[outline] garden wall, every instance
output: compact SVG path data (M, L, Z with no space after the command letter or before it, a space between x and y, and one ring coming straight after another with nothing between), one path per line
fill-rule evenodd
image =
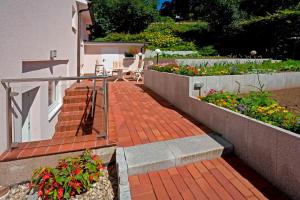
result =
M234 145L234 151L241 159L276 186L295 199L300 199L300 145L300 136L285 130L256 120L251 118L211 104L204 102L192 97L193 89L193 80L200 77L191 77L153 71L145 71L145 86L152 90L159 95L167 100L178 108L196 119L213 130L221 134ZM299 80L300 73L281 73L280 78L274 78L273 82L283 83L282 88L288 85L290 78L296 76ZM299 81L296 86L300 87Z
M288 88L300 87L300 72L286 72L282 73L262 74L256 75L258 74L236 75L212 76L202 76L189 77L190 81L192 96L198 96L200 91L194 91L193 87L195 83L203 83L204 85L201 90L201 94L203 95L212 89L218 90L222 90L237 93L238 91L241 93L247 93L251 91L257 91L260 86L259 82L264 85L263 89L268 91L269 90L278 90Z
M194 54L198 52L196 51L163 51L160 53L170 55L185 55ZM146 58L152 58L157 56L156 52L151 50L146 50L145 55Z
M221 58L219 59L176 59L176 63L179 65L199 66L202 66L207 64L207 66L212 66L216 64L242 64L251 62L254 63L261 63L264 61L268 61L271 59L242 59L236 58L238 59L230 58ZM275 62L279 62L281 60L272 60Z

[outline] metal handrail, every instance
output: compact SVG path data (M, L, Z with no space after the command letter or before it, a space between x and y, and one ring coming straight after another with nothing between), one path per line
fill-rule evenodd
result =
M88 80L92 79L93 81L93 88L92 111L94 115L95 108L96 88L96 80L99 79L103 79L103 90L102 88L104 101L103 111L104 110L103 114L104 114L103 118L105 137L108 138L108 87L107 80L108 76L104 75L99 75L101 76L83 76L77 77L79 76L69 77L60 77L38 78L29 78L7 79L0 79L0 81L4 86L5 84L6 96L6 109L7 139L7 145L8 149L11 149L12 147L13 142L12 137L13 136L12 129L12 107L11 105L12 101L11 99L13 95L12 94L12 90L10 84L11 83L37 82L50 81L58 81L79 80ZM100 134L101 138L103 134Z
M108 78L108 76L102 75L100 76L83 76L77 77L79 76L69 77L59 77L41 78L27 78L9 79L0 79L0 82L3 83L12 83L29 82L34 82L51 81L59 81L76 80L80 80L95 79L99 79Z

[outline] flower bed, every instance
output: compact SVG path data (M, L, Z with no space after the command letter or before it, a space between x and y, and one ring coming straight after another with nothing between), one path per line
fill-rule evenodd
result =
M164 66L155 66L153 69L157 71L173 73L182 75L193 76L202 76L225 75L236 75L245 74L258 73L256 72L263 73L281 72L288 71L300 71L300 61L290 60L286 61L280 62L265 61L261 63L250 63L238 64L218 63L213 66L209 67L205 64L202 66L197 67L193 66L180 66L173 64L168 65Z
M45 200L50 199L69 199L73 196L81 194L88 191L92 186L92 184L96 183L103 174L103 168L102 163L99 158L95 155L91 155L90 151L85 151L82 155L78 157L68 158L62 159L55 168L45 167L35 170L31 181L29 185L29 189L32 189L38 192L38 196Z
M300 134L300 118L285 108L279 105L277 101L271 98L269 93L265 92L252 92L245 96L241 96L231 93L220 91L211 90L206 97L203 97L202 100L240 113L270 124L289 130L298 134Z

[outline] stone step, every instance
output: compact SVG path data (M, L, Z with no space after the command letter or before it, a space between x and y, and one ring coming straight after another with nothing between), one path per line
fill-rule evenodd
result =
M177 139L160 142L158 142L130 147L123 148L125 158L127 166L129 176L137 174L141 174L153 171L156 171L176 166L180 166L204 160L208 160L217 158L221 156L225 149L220 143L216 141L209 135L203 134L203 135L188 137ZM226 148L232 148L228 146Z

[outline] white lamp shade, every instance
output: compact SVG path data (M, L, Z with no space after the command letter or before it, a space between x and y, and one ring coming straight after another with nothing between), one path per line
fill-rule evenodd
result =
M155 52L156 54L160 54L161 52L161 50L160 49L156 49Z

